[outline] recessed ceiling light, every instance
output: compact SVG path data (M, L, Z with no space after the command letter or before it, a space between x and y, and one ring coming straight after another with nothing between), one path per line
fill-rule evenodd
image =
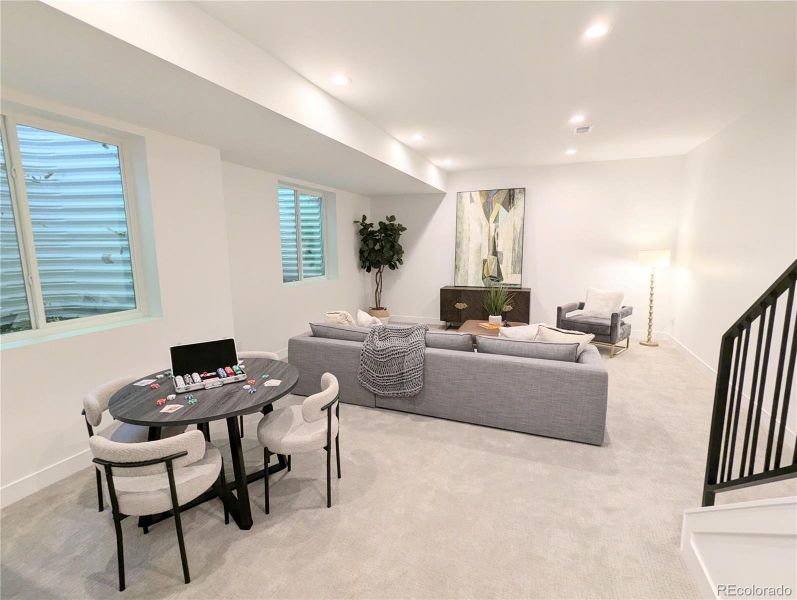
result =
M345 75L341 74L337 74L332 77L331 81L334 85L343 86L347 85L351 83L351 79Z
M445 159L444 161L443 159L443 164L447 166L452 164L452 159Z
M425 136L421 133L416 133L412 134L412 140L417 141L421 141L425 139Z
M607 34L609 30L609 26L604 23L595 23L588 28L584 33L584 37L592 39L597 38L603 37Z
M577 113L572 115L569 121L572 124L577 124L581 123L585 121L585 115L581 113Z
M566 156L567 155L573 155L577 153L576 149L572 148L570 148L565 151Z

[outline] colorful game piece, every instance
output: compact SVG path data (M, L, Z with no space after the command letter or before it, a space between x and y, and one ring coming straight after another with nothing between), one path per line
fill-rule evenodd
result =
M268 373L264 373L262 376L262 379L269 379L269 377L270 377Z
M161 386L157 383L152 383L150 386L151 389L155 390L159 388Z
M156 379L161 379L165 376L162 374L157 374L156 377Z
M176 394L168 394L166 398L167 400L172 401L176 399Z
M257 389L258 388L252 387L248 390L248 392L250 395L256 393Z
M197 404L197 400L194 398L190 398L187 403L192 406Z
M247 384L245 386L244 384L242 389L247 390L249 390L251 387L251 385Z
M166 403L166 399L164 398L158 398L160 399L156 400L156 405L161 406L162 406Z
M172 375L172 371L171 370L167 370L163 373L165 377L166 376L170 376Z
M194 396L192 394L188 394L186 397L187 401L188 399L189 401L194 399Z
M240 375L244 373L243 372L241 368L237 365L233 365L232 368L234 372L236 375Z
M254 379L248 379L247 382L249 384L255 384L256 382L256 380Z

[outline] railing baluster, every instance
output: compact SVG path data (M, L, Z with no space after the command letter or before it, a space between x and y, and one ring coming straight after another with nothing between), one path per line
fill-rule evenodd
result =
M770 471L770 466L772 449L775 436L775 429L784 369L790 329L795 290L795 283L793 280L788 291L788 295L784 319L783 331L780 348L778 366L772 404L765 456L764 471Z
M718 492L797 477L797 438L793 456L783 458L790 407L791 394L797 369L797 319L794 314L797 303L797 259L781 275L724 334L721 340L702 500L702 506L712 506ZM776 331L780 344L778 351L772 348L777 318L782 310L777 307L785 295L786 299L782 331ZM772 400L769 425L762 423L762 415L767 412L768 382L776 368ZM746 385L747 363L750 354L754 362L749 391L749 405L742 406ZM734 475L738 439L741 454L738 475ZM757 330L754 353L750 345L755 326ZM743 440L739 440L740 424L744 431ZM759 442L764 456L760 459ZM757 455L761 464L756 465ZM744 407L747 415L742 416Z
M778 441L776 447L776 454L774 463L774 467L778 468L781 459L786 427L790 398L794 376L795 364L797 357L797 323L793 329L789 363L783 400L781 407L781 411L779 433ZM795 450L797 450L797 443L795 443Z
M728 394L725 400L727 406L726 417L724 443L722 447L722 454L721 465L719 475L719 481L722 482L726 480L725 474L727 462L728 447L730 442L731 425L734 413L733 406L733 400L735 395L739 368L740 355L742 343L743 332L734 338L735 346L733 373L732 383Z
M755 461L762 410L763 400L765 389L768 370L768 366L775 319L777 303L777 299L773 299L769 309L769 320L764 347L764 352L762 360L760 380L752 437L750 453L750 460L748 470L748 475L752 475L754 470ZM763 331L765 323L764 320L764 314L762 314L761 327Z
M759 318L759 323L754 366L752 382L751 383L749 404L748 408L741 460L739 473L739 477L743 477L745 473L745 469L748 449L751 433L751 428L759 373L761 353L765 327L766 308L765 306Z
M750 323L745 323L743 333L744 342L743 344L739 386L737 390L737 395L735 407L731 444L729 458L727 475L726 479L731 479L738 428L739 414L741 406L742 393L746 367L746 362L748 353L750 332Z

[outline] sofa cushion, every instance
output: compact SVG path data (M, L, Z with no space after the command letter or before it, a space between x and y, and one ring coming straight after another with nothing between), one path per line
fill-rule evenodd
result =
M357 325L360 327L371 327L375 326L382 325L382 321L378 318L373 316L366 312L358 308L357 315Z
M310 323L311 330L314 337L318 337L343 340L360 342L364 341L369 331L369 328L323 323Z
M537 335L539 326L543 323L533 324L520 326L502 327L499 330L499 337L504 338L531 341L534 341Z
M477 352L487 354L495 354L539 359L554 360L569 362L576 362L578 354L579 346L578 342L566 343L555 343L534 341L504 339L491 336L477 336Z
M351 314L344 310L336 310L334 311L329 311L324 314L324 323L331 324L336 324L354 326L355 324L354 320Z
M432 348L472 352L473 346L472 336L466 333L435 331L427 331L425 339L427 348Z
M621 307L624 295L623 292L607 291L595 288L588 288L585 303L583 310L584 316L592 316L610 318L612 314L618 311Z
M594 334L555 328L543 325L539 329L536 340L544 342L571 343L575 342L579 344L578 353L580 354L594 338Z
M611 328L611 318L588 316L579 312L570 314L562 319L560 325L562 329L571 330L587 333L592 333L598 335L609 335Z

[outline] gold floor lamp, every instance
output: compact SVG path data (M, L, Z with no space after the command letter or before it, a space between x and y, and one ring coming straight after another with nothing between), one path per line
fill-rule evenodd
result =
M666 268L670 266L671 258L671 252L668 250L645 250L639 252L638 259L640 266L650 269L650 280L649 303L647 339L639 341L641 345L654 347L659 345L658 342L653 341L652 336L654 301L654 292L655 274L656 268Z

